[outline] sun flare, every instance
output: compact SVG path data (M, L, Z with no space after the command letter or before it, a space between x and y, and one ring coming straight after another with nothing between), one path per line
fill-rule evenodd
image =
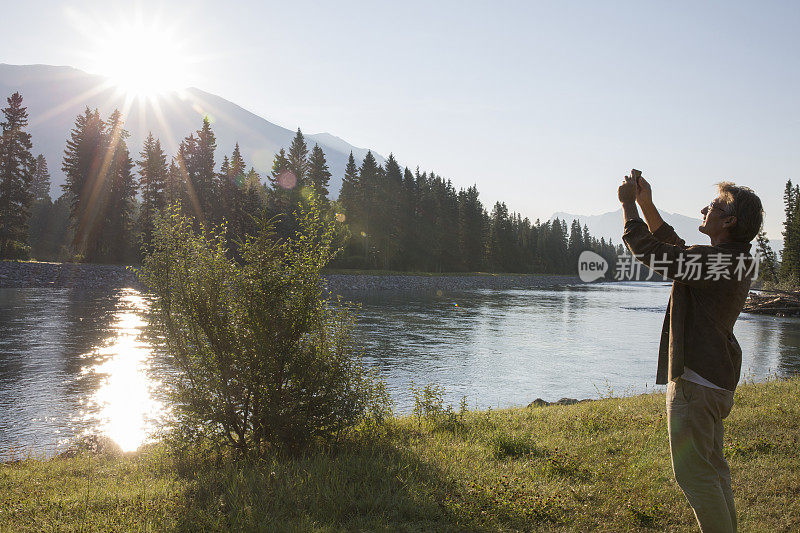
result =
M97 72L108 77L111 83L131 97L151 97L159 93L186 88L190 61L186 42L179 39L172 29L163 26L156 20L148 24L138 18L134 21L121 23L105 29L106 34L97 36L93 39L95 48L92 54Z

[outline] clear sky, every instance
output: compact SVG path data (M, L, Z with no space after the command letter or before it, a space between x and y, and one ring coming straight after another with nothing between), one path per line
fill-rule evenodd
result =
M782 192L786 178L800 179L800 2L594 2L466 2L349 2L238 2L127 2L95 1L47 2L34 0L4 5L0 28L0 63L69 65L99 74L109 74L97 54L110 49L109 36L127 34L116 30L139 12L145 22L156 20L181 44L184 83L220 95L280 125L310 133L328 131L358 146L370 147L386 156L390 151L404 164L438 172L459 187L476 183L487 208L497 199L534 220L561 211L590 215L617 209L616 185L630 167L640 168L650 179L659 208L693 216L716 195L713 183L725 179L752 186L765 202L768 236L779 239L783 219Z

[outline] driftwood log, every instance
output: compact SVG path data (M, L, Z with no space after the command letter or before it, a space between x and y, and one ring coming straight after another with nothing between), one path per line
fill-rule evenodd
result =
M778 316L800 316L800 291L765 291L758 293L754 292L750 292L744 307L743 312L758 314L766 314Z

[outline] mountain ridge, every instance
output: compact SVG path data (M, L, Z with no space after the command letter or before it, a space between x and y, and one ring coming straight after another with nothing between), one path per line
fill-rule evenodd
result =
M592 236L599 238L611 239L614 244L622 244L623 222L623 214L621 209L596 215L578 215L565 212L556 212L548 219L551 221L556 218L567 221L568 226L576 219L587 226ZM685 240L687 244L709 244L708 236L700 232L698 228L702 222L700 218L695 218L676 213L660 210L659 212L666 223L671 225L679 236ZM773 250L777 253L783 249L783 240L771 239L769 243Z
M64 65L11 65L0 62L0 95L6 97L19 90L29 114L29 128L34 144L34 154L42 153L47 159L52 181L51 196L58 197L65 178L61 166L65 145L76 118L86 107L99 109L105 119L116 107L124 112L126 128L130 135L127 141L132 158L137 161L145 138L150 131L160 140L168 157L174 156L181 140L201 127L204 115L210 118L217 141L216 161L218 166L224 154L230 154L237 142L246 161L258 171L264 183L272 166L274 155L282 148L288 148L296 131L272 122L227 99L196 87L162 93L156 101L139 98L126 105L126 96L110 84L107 78ZM351 150L357 163L361 162L369 149L355 146L328 132L305 135L310 149L316 143L323 149L332 175L329 187L332 199L338 197L345 166ZM383 163L386 158L373 151L378 162Z

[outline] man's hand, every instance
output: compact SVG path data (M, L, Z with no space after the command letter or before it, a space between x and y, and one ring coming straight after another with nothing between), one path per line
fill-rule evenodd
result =
M640 206L646 206L652 204L652 192L651 187L644 177L640 177L637 183L636 200Z
M629 176L625 176L623 183L619 186L618 191L618 198L620 202L624 204L628 203L635 202L637 197L637 190L635 181Z
M664 222L657 209L653 203L651 186L645 178L640 175L637 181L635 179L635 198L641 209L645 220L651 232L658 230L664 223Z

